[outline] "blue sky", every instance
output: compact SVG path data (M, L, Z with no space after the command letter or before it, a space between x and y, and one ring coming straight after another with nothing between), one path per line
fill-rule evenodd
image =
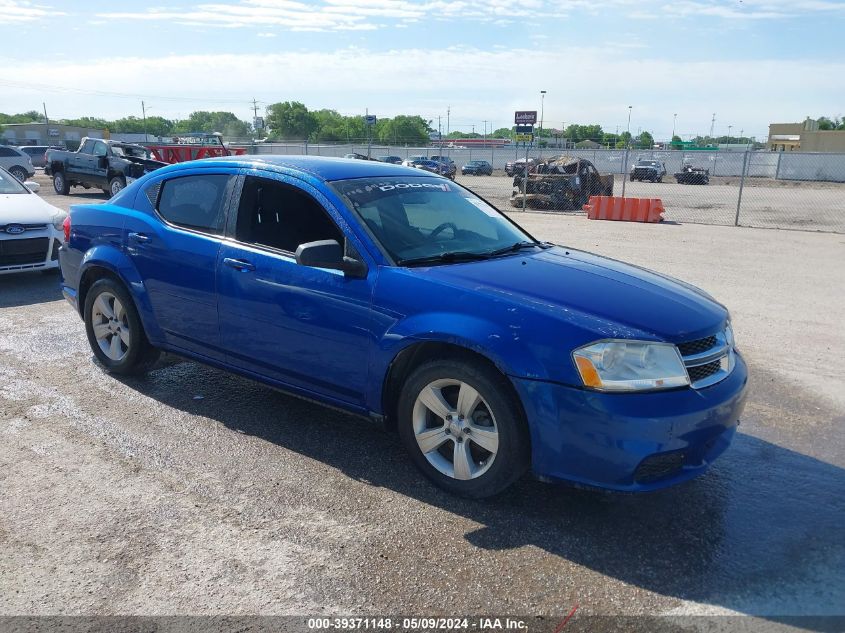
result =
M327 107L344 113L419 114L446 127L447 111L451 130L511 126L514 109L541 109L540 90L545 90L544 121L548 128L565 123L601 123L606 130L626 129L628 105L632 105L631 132L646 128L660 138L670 136L673 125L684 136L709 133L712 115L716 113L715 133L766 136L768 123L801 120L806 116L845 115L845 1L823 0L429 0L234 0L125 2L120 0L0 0L0 23L5 24L0 69L0 111L13 112L38 108L44 100L51 117L140 115L142 98L150 114L180 118L197 109L227 109L248 120L253 97L263 104L296 99L313 109Z

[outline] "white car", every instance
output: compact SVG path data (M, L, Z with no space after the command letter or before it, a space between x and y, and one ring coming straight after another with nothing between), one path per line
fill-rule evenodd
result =
M40 188L36 182L22 183L4 169L0 167L0 275L24 271L56 269L59 265L58 258L58 249L64 241L63 223L68 214L47 203L34 192Z

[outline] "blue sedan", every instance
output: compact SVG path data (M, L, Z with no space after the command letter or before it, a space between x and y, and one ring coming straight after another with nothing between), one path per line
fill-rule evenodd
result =
M537 240L478 196L448 179L416 169L377 162L308 157L267 156L212 159L169 166L141 178L107 202L74 206L64 226L66 241L60 252L63 294L81 315L94 356L110 373L127 374L148 370L163 350L244 375L297 395L379 420L396 429L414 464L437 485L456 494L479 498L500 493L529 470L541 478L621 491L647 491L700 475L731 442L745 402L747 370L734 342L727 309L701 290L645 269Z

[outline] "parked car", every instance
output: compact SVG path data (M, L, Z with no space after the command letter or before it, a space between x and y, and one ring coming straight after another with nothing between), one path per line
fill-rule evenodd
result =
M652 182L662 182L663 177L667 174L665 164L656 160L639 159L630 169L630 177L632 181L635 180L639 181L648 180Z
M25 181L28 178L34 176L35 172L31 159L28 154L15 147L3 145L0 145L0 167L5 169L21 182Z
M401 164L404 160L398 156L380 156L376 159L382 162L393 164Z
M345 159L366 160L370 160L366 155L358 153L346 153L343 158Z
M680 172L676 172L674 175L678 184L682 184L705 185L709 184L709 169L693 167L691 164L684 164Z
M457 167L453 160L445 156L436 156L431 156L430 160L440 164L443 167L436 172L455 180L454 179L457 173Z
M513 161L508 161L505 166L505 171L506 175L512 177L518 174L524 174L526 158L522 157ZM529 173L532 173L538 161L536 158L528 158L528 169Z
M406 164L408 161L403 162L403 165L413 167L450 178L454 180L455 174L451 166L446 163L430 160L415 160L410 162L410 164Z
M58 265L58 251L63 239L63 223L67 216L65 212L49 204L36 194L40 186L35 182L21 182L7 170L0 168L0 274L6 274L27 271L56 269Z
M16 148L29 156L32 162L33 167L38 168L43 168L46 164L46 150L55 149L61 150L65 148L58 146L30 145L26 145Z
M489 162L481 160L474 160L465 164L461 169L462 175L492 175L493 171L493 167Z
M115 195L128 185L145 174L168 164L154 159L151 151L141 145L84 137L77 151L48 150L46 159L45 174L52 177L54 189L58 194L67 195L71 187L80 185L86 188L100 188L108 195Z
M162 349L226 369L310 399L376 419L396 429L413 462L437 485L460 496L486 497L504 490L529 468L541 478L634 492L661 488L702 474L731 442L745 401L747 369L734 343L728 310L702 290L637 266L536 240L505 215L453 181L418 170L382 163L299 156L253 156L176 164L148 174L105 203L73 205L65 230L70 239L60 251L63 294L83 319L93 355L110 372L123 375L146 370Z

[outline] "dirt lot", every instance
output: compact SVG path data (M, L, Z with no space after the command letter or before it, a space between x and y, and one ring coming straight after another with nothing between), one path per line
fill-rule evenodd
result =
M750 186L744 187L739 219L741 226L845 232L845 212L843 208L844 185L837 183L799 183L789 184L783 181L749 179ZM716 178L707 186L680 185L671 180L660 183L640 182L626 182L626 197L661 198L666 209L665 218L670 221L733 225L735 220L739 193L737 178ZM474 190L500 208L509 210L513 179L505 176L458 176L458 182ZM614 194L621 195L622 179L616 175Z
M168 365L141 379L119 380L102 372L92 361L81 321L59 295L56 276L33 274L0 277L0 607L0 615L21 614L546 614L553 625L577 603L579 617L594 614L755 614L761 631L772 630L774 615L845 614L844 453L842 427L845 420L845 296L841 276L845 259L845 235L682 224L643 225L590 221L578 216L514 213L514 217L539 237L641 264L698 284L731 307L738 341L752 369L750 402L735 443L706 476L677 488L645 496L604 495L526 480L501 498L483 503L457 500L431 487L413 470L396 439L370 423L280 394L264 386L190 362ZM64 206L102 195L48 197ZM685 620L685 627L711 626L699 620Z

